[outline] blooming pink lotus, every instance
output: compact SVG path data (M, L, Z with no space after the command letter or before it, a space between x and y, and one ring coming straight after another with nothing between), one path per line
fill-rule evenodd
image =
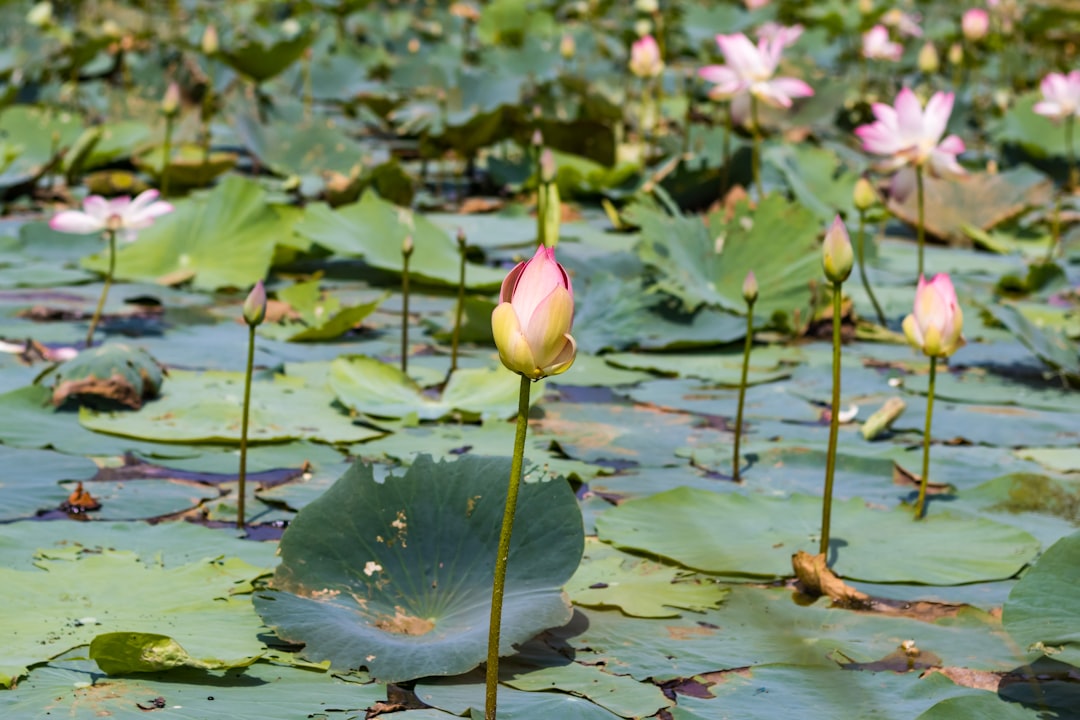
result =
M664 65L659 46L654 38L650 35L646 35L633 43L631 49L631 55L629 63L629 68L634 75L641 78L651 78L659 76L663 71Z
M1057 73L1050 73L1043 78L1040 84L1040 88L1044 99L1036 104L1033 109L1036 113L1058 120L1062 120L1071 116L1080 116L1080 70L1074 70L1067 74Z
M531 259L520 263L512 269L502 283L499 304L492 313L493 335L503 364L509 369L533 380L565 372L573 364L576 354L576 344L570 333L574 313L572 285L566 271L555 259L555 249L540 245Z
M755 46L745 35L741 34L717 35L717 42L725 60L726 65L711 65L699 69L699 76L717 86L710 93L713 98L729 99L744 93L775 107L787 108L791 106L793 98L808 97L814 94L813 89L803 81L788 77L774 77L786 42L790 35L786 33L776 33L770 38L761 38Z
M86 234L100 232L123 233L123 239L129 242L136 240L137 231L151 226L155 219L174 210L170 203L157 200L159 194L157 190L147 190L133 199L128 196L124 196L109 200L97 195L88 196L83 203L83 210L69 210L58 213L50 221L50 227L61 232L77 234Z
M878 24L862 35L862 56L868 59L885 60L895 62L900 60L903 52L903 46L890 39L888 29L883 25Z
M963 142L957 135L950 135L942 140L954 102L954 94L938 92L931 97L924 110L919 100L910 89L904 87L896 97L895 107L876 102L871 108L877 121L856 128L855 133L863 141L863 150L889 158L882 164L883 171L891 171L907 165L920 169L925 166L933 176L945 178L963 177L967 172L957 163L956 156L966 150Z
M985 9L979 8L973 8L964 12L961 19L961 30L964 38L970 42L976 42L985 38L989 31L990 23L989 14Z
M916 292L913 312L903 320L903 330L909 342L929 357L949 357L966 342L962 335L963 317L951 279L947 274L941 273L928 282L920 275Z
M783 48L787 48L794 44L803 33L804 29L802 25L797 24L793 26L785 26L773 21L769 21L762 24L757 30L756 35L759 41L765 39L771 42L776 42Z

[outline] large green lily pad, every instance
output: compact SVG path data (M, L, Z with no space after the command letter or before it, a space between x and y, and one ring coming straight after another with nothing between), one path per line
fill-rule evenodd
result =
M43 450L19 449L0 445L0 463L5 469L0 481L0 520L10 520L34 515L37 511L56 508L69 495L58 483L64 480L88 480L96 474L97 466L87 459Z
M1058 661L1080 666L1080 596L1076 593L1080 582L1080 531L1056 542L1042 555L1034 566L1012 590L1004 607L1003 621L1007 630L1022 648L1032 655L1046 655Z
M150 634L159 638L164 634L186 649L185 657L173 654L174 665L192 664L202 667L235 667L249 664L265 650L258 637L260 623L247 598L230 597L232 593L263 571L236 559L208 560L170 568L141 562L134 553L107 551L55 560L41 560L36 564L42 570L24 571L0 568L0 601L6 609L5 648L0 667L0 685L8 686L30 667L108 633L139 634L143 643L151 645ZM114 665L110 669L126 672L162 669L157 661L133 652L124 666Z
M239 444L244 385L244 373L211 372L203 373L176 371L171 375L166 393L137 412L96 412L82 407L79 417L81 425L97 432L165 443L210 443ZM279 375L270 381L254 381L252 386L248 439L254 443L273 442L303 438L332 444L361 442L379 436L382 432L355 422L332 406L333 396L326 390L306 384L302 379Z
M628 501L596 518L600 538L619 546L660 555L705 572L772 577L791 576L791 555L800 550L816 552L820 528L821 498L795 494L782 498L753 495L722 494L687 488L678 488L649 497ZM910 511L904 509L882 510L869 507L859 498L832 502L830 563L843 577L874 582L904 582L948 585L1002 579L1015 575L1037 552L1040 544L1026 532L993 521L933 509L921 523L913 521Z
M321 498L302 509L281 540L281 560L268 591L255 593L256 609L283 640L305 643L304 656L311 660L328 660L341 668L367 667L372 675L390 682L432 675L455 675L476 667L485 657L492 577L510 466L509 459L463 457L455 462L436 462L422 455L403 476L392 476L377 484L370 466L357 463ZM568 483L555 481L523 484L509 559L500 653L511 654L514 647L544 629L565 624L572 612L560 588L577 567L584 543L581 515Z

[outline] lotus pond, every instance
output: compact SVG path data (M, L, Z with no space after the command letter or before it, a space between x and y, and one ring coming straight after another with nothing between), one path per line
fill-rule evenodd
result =
M1072 133L1080 105L1080 13L1070 0L999 0L980 7L945 2L645 0L305 0L0 2L0 473L0 713L6 718L403 718L485 717L485 667L498 667L498 716L506 719L1075 718L1080 715L1080 203ZM498 665L487 661L494 572L516 441L523 442L523 477L508 558ZM553 280L564 311L524 299L538 275Z

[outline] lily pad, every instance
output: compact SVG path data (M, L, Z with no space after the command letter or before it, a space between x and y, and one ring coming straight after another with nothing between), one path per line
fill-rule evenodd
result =
M430 394L398 367L364 356L335 359L331 364L328 383L340 402L351 409L374 417L393 418L404 417L414 413L420 420L434 420L456 415L465 420L475 420L481 418L504 419L516 416L518 405L518 388L513 376L501 367L487 368L463 368L455 371L440 395ZM542 390L534 389L531 395L534 402L542 396Z
M369 316L390 294L385 294L373 301L343 308L342 302L337 296L320 294L320 283L316 280L296 284L277 292L277 297L300 315L300 323L288 322L283 325L265 325L260 327L260 333L275 336L284 335L287 340L294 342L309 342L331 340L347 333Z
M248 665L265 650L258 638L260 623L247 599L230 597L233 591L263 571L236 559L203 561L172 568L143 563L132 553L105 551L71 559L38 561L39 571L23 571L0 568L0 601L8 609L4 657L0 664L0 686L9 686L33 664L40 663L107 633L165 633L203 663L219 668ZM160 669L135 655L123 669L128 672ZM117 588L139 588L138 592L117 592Z
M1012 305L987 305L986 310L1003 325L1026 347L1042 361L1056 370L1075 376L1080 377L1080 347L1070 340L1062 330L1051 327L1037 325L1026 317L1022 312Z
M292 224L269 204L267 194L257 182L237 176L229 176L204 199L192 199L179 202L175 211L159 219L153 226L140 231L138 241L118 250L116 273L118 277L174 284L189 280L196 289L245 288L266 277L277 244L288 244ZM83 261L85 266L102 273L106 267L106 256L100 255Z
M764 577L791 576L791 557L796 551L816 549L820 524L821 498L795 494L782 498L753 495L722 494L687 488L678 488L650 497L630 500L596 518L599 537L618 546L653 553L705 572ZM1038 553L1039 543L1025 531L981 518L932 510L924 520L916 524L908 509L880 510L867 507L862 500L833 501L830 564L843 577L872 582L901 582L948 585L1003 579L1013 576ZM760 533L766 533L771 543L759 543ZM656 523L657 516L668 518L670 522Z
M509 459L463 457L455 462L436 462L422 455L403 476L390 476L382 483L375 482L370 466L357 463L321 498L302 509L281 540L282 563L275 572L270 591L255 593L256 609L281 638L305 643L304 656L345 668L367 667L373 676L392 682L432 675L455 675L476 667L485 657L492 576L510 466ZM581 516L571 490L563 480L524 484L519 498L518 518L510 550L500 652L504 654L546 628L562 625L571 617L570 607L560 588L578 566L583 546Z
M78 419L83 426L97 432L165 443L239 443L244 387L244 373L213 372L203 373L176 371L171 375L167 392L137 412L109 413L82 408ZM253 381L248 436L250 442L259 443L305 438L330 444L362 442L384 433L357 423L332 407L333 397L328 391L309 385L297 378L277 376L272 381Z
M10 520L34 515L37 511L55 508L69 495L58 483L64 480L88 480L97 473L97 466L87 459L43 450L19 449L0 445L0 463L5 469L0 485L0 520Z
M1080 531L1058 541L1050 547L1012 590L1003 610L1003 624L1021 647L1031 655L1045 655L1059 661L1080 667L1080 601L1076 589L1080 583Z

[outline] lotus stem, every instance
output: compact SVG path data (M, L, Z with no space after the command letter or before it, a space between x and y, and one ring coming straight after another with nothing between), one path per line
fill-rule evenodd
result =
M85 344L87 349L92 348L94 335L101 318L106 300L115 274L116 256L116 230L106 230L108 242L108 267L103 288L89 326Z
M208 68L206 90L204 95L201 116L202 125L201 130L202 152L202 164L204 167L208 165L210 160L211 144L211 122L212 118L214 101L213 97L214 91L214 83L212 70Z
M312 52L310 47L302 54L303 92L303 99L304 117L305 121L310 121L312 117L313 105L313 93L311 67L312 61Z
M743 424L744 406L748 375L748 370L753 340L753 301L747 301L747 324L741 373L735 430L733 454L733 478L736 482L740 481L740 447Z
M723 156L723 165L722 186L725 193L728 189L730 180L731 152L731 138L733 131L733 120L730 101L724 102L724 117L725 129L722 148Z
M499 540L493 583L486 670L485 720L496 720L497 693L499 668L499 650L503 601L510 544L519 490L521 484L525 442L527 430L531 381L522 375L520 381L518 414L508 491Z
M457 239L460 259L459 266L459 281L452 340L450 373L454 372L457 368L460 339L460 333L464 307L466 274L466 238L463 232L459 232Z
M758 119L758 107L756 97L751 94L750 102L752 129L752 138L753 142L752 153L752 174L753 180L757 193L759 203L764 197L762 186L760 168L761 138L761 134Z
M401 344L401 358L400 365L402 373L407 373L408 355L409 304L410 283L409 263L413 248L411 237L407 237L402 248L403 266L401 282L401 288L403 296Z
M873 306L880 325L884 327L887 326L887 321L877 299L872 290L865 268L865 253L864 249L865 239L865 210L859 210L859 221L857 239L857 258L861 280L865 290Z
M917 232L918 254L918 277L922 277L924 273L925 219L924 183L922 167L916 167L917 201Z
M255 346L255 325L249 325L247 360L246 364L244 394L242 413L238 489L237 518L236 525L237 529L244 529L246 522L245 508L246 492L246 472L250 402Z
M1071 114L1064 119L1065 139L1068 168L1068 182L1067 189L1070 193L1074 192L1078 184L1080 184L1080 172L1078 172L1075 155L1074 140L1073 136L1075 121L1075 116Z
M169 193L169 173L171 161L172 144L172 140L174 129L174 118L168 115L165 120L165 131L163 147L163 152L161 172L161 195L165 198Z
M827 556L829 548L832 495L836 462L840 407L841 369L841 326L842 304L842 283L834 282L832 286L833 300L833 327L832 390L830 424L823 505L822 528L819 549L819 553Z
M935 390L937 356L930 356L929 382L926 417L923 442L922 474L920 484L918 498L916 503L914 516L916 520L922 520L925 514L925 502L928 483L931 437L932 415Z

